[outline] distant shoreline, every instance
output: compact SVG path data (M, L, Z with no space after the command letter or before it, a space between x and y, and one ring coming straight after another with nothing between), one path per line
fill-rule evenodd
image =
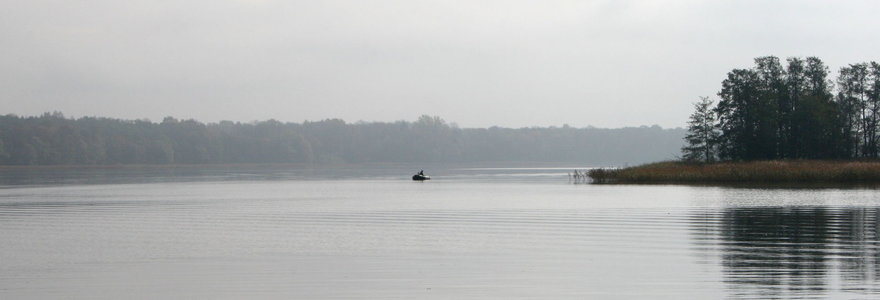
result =
M673 161L661 162L617 169L592 169L588 174L594 183L605 184L626 184L630 183L643 184L657 183L680 184L821 184L829 183L838 184L880 184L880 161L820 161L816 160L798 161L774 160L770 161L704 163L700 164Z
M342 168L365 167L415 167L422 166L432 168L442 166L465 169L508 169L534 168L545 169L550 168L564 170L579 169L591 165L596 165L598 163L582 162L544 161L479 161L477 162L360 162L352 163L338 162L288 163L222 163L168 164L57 164L35 165L0 165L0 170L25 169L135 169L139 168L148 169L199 168L276 168L280 169L289 168ZM598 165L609 165L603 163Z
M60 113L48 113L40 116L0 115L0 165L163 165L248 164L320 164L405 163L462 163L492 161L555 161L576 164L586 161L605 165L615 162L646 162L672 158L680 149L686 132L683 128L665 129L658 126L614 129L560 127L534 128L461 128L438 117L422 116L415 122L402 121L391 123L349 123L336 119L313 122L285 123L273 120L244 123L225 122L205 123L194 120L179 120L169 117L159 122L91 117L69 118Z
M315 167L315 164L301 163L214 163L210 164L65 164L43 165L0 165L0 170L5 169L105 169L146 168L163 169L178 168L201 167L253 167L300 168ZM342 166L340 165L330 165L333 166Z

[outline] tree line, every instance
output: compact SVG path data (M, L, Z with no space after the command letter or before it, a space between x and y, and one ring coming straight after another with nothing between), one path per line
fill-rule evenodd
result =
M673 158L678 152L685 129L664 129L657 126L612 129L560 127L506 128L460 128L437 117L422 116L416 121L346 123L338 119L298 123L286 123L273 120L246 123L226 121L206 123L169 117L159 122L92 117L68 118L58 112L26 117L11 115L0 116L0 165L106 165L129 164L212 164L235 163L309 163L314 164L392 162L490 162L494 161L547 162L570 162L604 164L638 163Z
M829 79L829 68L817 57L800 58L794 57L786 59L785 64L776 56L756 57L752 68L731 70L723 80L718 103L704 96L694 106L694 112L690 118L683 155L684 160L699 161L730 160L735 161L786 159L865 159L877 158L880 150L880 64L875 62L850 64L840 69L836 80Z

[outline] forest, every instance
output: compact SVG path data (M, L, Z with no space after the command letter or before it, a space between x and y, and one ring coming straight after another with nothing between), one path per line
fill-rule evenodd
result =
M294 163L323 164L405 162L566 162L610 165L634 164L675 158L679 153L685 133L683 128L665 129L655 126L648 126L612 129L561 127L502 128L460 128L435 116L422 116L416 121L346 123L338 119L293 123L276 121L203 123L195 120L183 120L167 117L160 122L93 117L69 118L58 112L34 116L0 115L0 165L80 165Z
M755 57L753 67L731 70L722 82L717 104L706 96L695 104L695 110L690 119L682 158L691 161L737 161L827 159L843 160L858 159L876 159L880 153L880 65L875 62L848 64L840 69L834 82L829 77L829 68L817 57L789 58L783 63L777 56Z

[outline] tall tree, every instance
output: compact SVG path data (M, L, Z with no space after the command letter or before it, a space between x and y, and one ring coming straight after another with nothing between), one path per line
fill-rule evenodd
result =
M787 58L786 77L786 86L788 102L788 117L785 124L787 134L783 142L785 143L784 148L787 150L786 157L793 158L801 158L805 155L804 153L805 142L802 134L805 129L802 114L803 106L802 102L806 92L808 84L805 69L805 61L797 57Z
M867 89L867 65L863 63L851 64L849 66L841 68L838 78L838 101L841 106L842 113L845 117L844 125L845 127L844 131L850 136L852 155L858 157L866 157L870 156L869 145L873 131L871 128L871 110L867 101L866 93Z
M778 57L773 56L755 57L755 71L758 76L758 104L762 107L758 112L759 117L757 125L759 129L758 138L763 158L788 158L793 156L793 151L790 147L792 136L791 132L793 108L788 90L787 74Z
M794 94L794 88L790 86L794 107L793 132L796 143L794 144L797 154L794 158L809 158L816 159L843 158L847 157L847 153L841 145L845 143L840 128L839 106L833 100L830 81L827 77L829 73L828 69L818 57L808 57L804 60L802 81L791 79L793 73L789 72L790 82L797 82L802 85Z
M719 143L719 155L721 159L730 160L751 160L764 158L759 132L763 129L760 125L761 111L766 109L760 101L759 94L759 79L757 74L754 70L746 69L735 69L728 73L727 77L722 83L722 88L718 95L721 99L715 109L719 123L719 127L722 133Z
M867 136L865 148L866 156L873 158L878 158L878 140L880 136L878 136L878 130L880 126L880 64L873 62L865 64L865 75L864 98L867 114L865 124L865 135Z
M687 144L682 149L684 159L688 161L696 161L711 162L715 160L715 145L719 135L716 125L716 119L715 112L712 107L714 102L707 97L700 97L700 101L694 103L694 112L690 117L688 124L688 132L685 138Z

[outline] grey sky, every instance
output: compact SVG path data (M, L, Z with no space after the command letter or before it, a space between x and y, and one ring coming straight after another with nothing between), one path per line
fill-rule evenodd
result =
M750 66L754 56L820 56L834 71L844 64L880 59L880 1L425 1L301 1L241 0L167 1L156 0L20 1L0 0L0 112L28 115L57 110L71 116L102 116L159 120L168 115L205 121L231 120L242 121L274 119L297 122L330 118L372 121L414 120L420 114L438 115L463 127L505 126L510 127L559 125L613 127L659 124L665 127L683 126L698 95L715 95L725 74L732 68Z

